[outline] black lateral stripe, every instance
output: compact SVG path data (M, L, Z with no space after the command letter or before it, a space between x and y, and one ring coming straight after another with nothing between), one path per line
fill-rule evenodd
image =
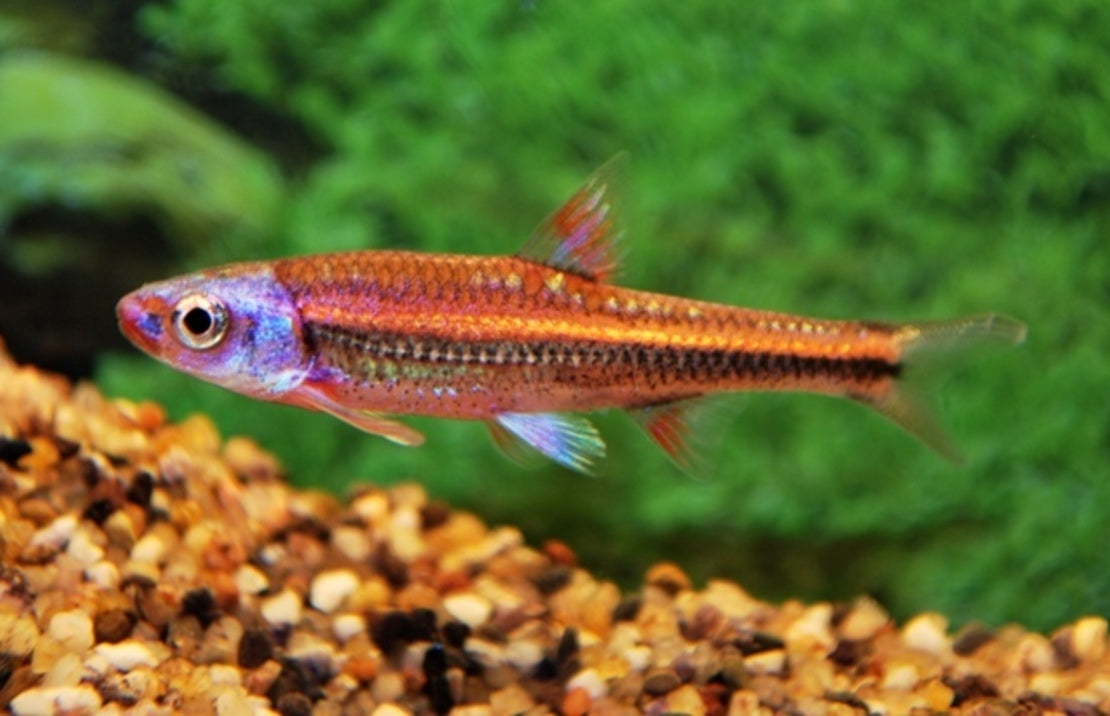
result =
M489 341L460 341L429 335L369 333L324 324L305 324L305 343L318 348L331 344L345 352L352 351L365 357L446 364L524 365L634 368L653 373L679 373L702 379L734 377L812 378L823 377L860 382L899 377L904 366L877 358L804 356L787 353L686 349L664 346L580 342L566 343L547 341L517 342Z

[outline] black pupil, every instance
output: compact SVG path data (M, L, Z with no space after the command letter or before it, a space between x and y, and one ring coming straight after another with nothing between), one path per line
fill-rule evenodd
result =
M201 336L210 330L213 324L213 320L211 314L207 311L198 307L194 307L187 312L183 318L183 324L188 331L194 335Z

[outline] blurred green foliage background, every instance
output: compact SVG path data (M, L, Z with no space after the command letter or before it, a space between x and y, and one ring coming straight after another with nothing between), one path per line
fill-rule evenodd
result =
M480 3L416 0L85 2L52 1L0 7L0 330L18 357L81 373L98 354L96 378L109 393L164 402L175 418L205 410L229 433L249 433L282 458L294 482L341 491L354 482L419 480L438 498L523 527L531 539L560 538L575 546L586 566L631 586L654 560L674 559L696 577L732 577L764 598L844 599L868 591L902 617L924 608L994 624L1013 619L1044 629L1084 613L1110 614L1110 238L1110 7L1100 0L888 4L875 0L798 3L508 0ZM250 401L178 375L129 349L113 332L113 301L140 283L212 263L337 249L390 247L468 253L509 253L596 166L622 149L632 152L624 190L626 285L730 303L823 316L907 320L999 311L1028 321L1031 337L1020 349L988 352L942 366L934 402L969 462L954 468L878 417L848 402L788 394L741 397L726 415L716 477L701 483L682 476L623 415L598 417L611 449L605 475L592 480L549 466L526 470L500 457L479 425L414 419L430 438L421 450L402 449L319 415Z

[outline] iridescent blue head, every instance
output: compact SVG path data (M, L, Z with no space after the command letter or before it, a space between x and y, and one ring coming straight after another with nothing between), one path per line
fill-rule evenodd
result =
M274 400L302 384L313 362L304 345L300 315L290 295L265 264L240 264L148 284L122 298L116 307L121 330L137 347L174 368L232 390L255 397Z

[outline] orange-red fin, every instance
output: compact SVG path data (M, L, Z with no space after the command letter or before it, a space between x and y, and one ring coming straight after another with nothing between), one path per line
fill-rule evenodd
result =
M722 396L700 396L634 409L629 412L655 443L662 448L675 464L685 472L694 476L703 476L709 473L710 463L706 457L715 436L719 436L720 409Z
M339 402L325 389L302 384L293 398L283 401L288 403L325 412L359 429L385 438L397 444L408 446L418 446L424 444L425 438L422 433L402 423L385 417L377 413L347 406Z
M852 396L858 401L875 409L954 464L961 464L965 461L959 450L936 421L921 396L925 391L919 377L927 377L933 358L948 353L970 349L990 343L1019 344L1024 340L1027 326L1016 320L996 313L941 321L910 323L899 327L895 332L895 341L899 344L901 357L906 369L905 378L901 378L883 395Z
M584 417L559 413L502 413L488 423L495 442L511 456L519 458L524 448L537 452L571 469L588 474L605 455L605 444L593 424Z
M595 172L575 194L539 226L519 253L519 257L601 282L611 279L620 264L616 245L622 232L617 220L613 186L615 177L626 156L622 154L612 159Z

